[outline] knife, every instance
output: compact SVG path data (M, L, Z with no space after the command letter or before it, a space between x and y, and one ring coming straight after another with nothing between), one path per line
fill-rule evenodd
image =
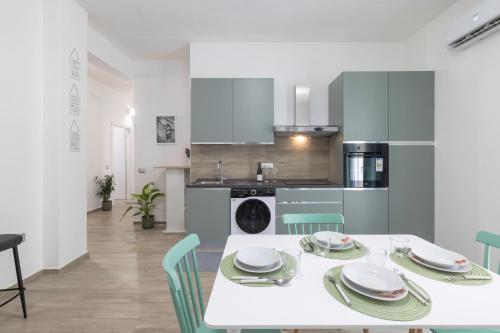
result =
M460 277L467 280L491 280L491 276L473 275L464 275Z
M428 303L432 301L429 295L419 286L414 282L406 277L406 275L402 272L396 269L393 270L401 277L408 287L409 291L414 290L419 296L423 300Z

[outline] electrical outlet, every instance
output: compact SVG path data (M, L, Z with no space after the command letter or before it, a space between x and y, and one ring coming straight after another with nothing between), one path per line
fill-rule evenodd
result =
M261 168L264 169L273 169L274 165L272 162L264 162L262 163L261 164Z
M144 168L139 168L138 171L138 173L143 174L145 174L146 173L146 169Z

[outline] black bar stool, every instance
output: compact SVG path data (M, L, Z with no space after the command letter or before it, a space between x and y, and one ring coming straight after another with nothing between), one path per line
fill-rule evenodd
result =
M17 278L18 286L17 288L0 289L0 291L13 291L17 289L18 293L0 305L0 307L5 305L14 299L18 296L20 296L23 312L24 318L27 318L26 306L24 293L25 289L23 283L18 252L17 246L23 241L22 235L12 234L0 234L0 252L7 250L12 248L14 257Z

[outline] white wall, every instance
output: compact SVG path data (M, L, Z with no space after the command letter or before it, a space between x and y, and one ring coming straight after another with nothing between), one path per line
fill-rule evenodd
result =
M0 233L26 233L26 242L19 247L22 269L24 276L32 275L42 267L42 194L42 117L42 4L40 0L0 2L0 44L3 50L0 55L0 93L2 101L0 105L0 156L2 156L0 164L0 206L2 213L0 221ZM15 282L15 272L11 252L3 251L0 255L0 289Z
M111 67L118 72L127 77L133 77L135 74L135 62L125 55L106 39L91 27L88 27L88 51L103 63Z
M2 214L0 233L26 233L26 242L19 247L23 274L25 278L44 268L58 268L86 252L86 228L85 145L82 139L82 152L70 154L68 145L70 118L68 111L69 74L68 70L69 54L74 46L79 49L82 71L80 89L82 100L81 110L85 113L86 79L86 38L87 14L72 1L61 1L22 0L13 2L3 2L0 6L0 42L7 51L2 52L0 61L2 102L0 109L0 152L2 159L0 166L0 181L2 188L0 195ZM15 280L14 266L9 252L1 252L0 257L0 288L13 284ZM80 134L85 138L85 120L80 125Z
M134 80L134 103L136 111L134 123L135 173L135 190L139 192L146 183L153 182L163 191L165 191L165 177L163 169L157 169L153 167L171 165L184 165L188 163L183 150L190 146L190 108L189 77L189 66L187 61L168 61L161 63L154 63L156 70L151 75L149 64L138 69L144 76ZM156 116L175 115L176 119L176 144L156 144ZM156 221L165 221L165 205L164 200L157 200ZM146 174L138 174L138 168L146 168ZM168 195L182 195L178 193Z
M328 120L328 85L341 71L367 70L371 71L382 70L399 70L405 68L406 62L405 43L399 43L225 43L197 42L190 45L190 77L270 77L275 79L275 124L293 124L294 100L294 87L298 84L310 85L311 91L311 118L313 124L326 124Z
M44 134L43 147L44 163L43 198L44 268L59 268L82 255L87 251L86 207L86 108L87 84L87 13L73 1L63 0L43 1L43 36L44 40L43 59L44 76L43 81L43 128ZM79 116L69 115L69 91L74 81L70 78L69 57L73 49L77 50L80 61L80 79L78 84L81 103ZM78 123L80 138L80 152L70 152L69 144L70 128L73 121Z
M408 42L409 68L436 70L436 215L436 243L461 252L479 262L482 257L482 246L474 241L476 231L483 229L500 234L500 210L499 199L500 178L497 176L500 163L500 150L498 144L500 117L500 98L498 80L500 76L500 34L496 34L485 40L462 51L450 52L444 46L444 33L447 23L476 5L478 1L460 1L413 36ZM494 263L496 271L499 255L496 255Z
M90 74L88 84L88 104L87 115L88 133L87 160L87 211L101 207L101 199L96 196L97 186L95 182L95 176L101 177L112 172L112 136L111 129L113 125L129 128L128 135L130 139L127 143L127 147L129 160L127 163L129 174L127 185L128 194L133 192L133 174L134 170L133 161L133 123L130 117L127 117L128 110L128 106L133 107L133 92L111 86L103 82L99 76Z

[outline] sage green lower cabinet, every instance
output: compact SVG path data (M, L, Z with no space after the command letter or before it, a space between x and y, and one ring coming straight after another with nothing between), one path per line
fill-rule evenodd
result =
M391 234L413 234L432 242L434 241L434 147L429 145L427 146L391 146L389 148L389 163L390 177L389 181L390 185L389 192L389 230Z
M372 189L356 190L344 189L344 216L345 222L344 229L346 234L387 234L389 230L388 205L388 189Z
M230 232L230 188L186 188L186 230L188 234L195 233L199 236L201 243L208 244L225 244Z
M282 217L283 214L298 214L321 213L343 213L343 188L278 188L276 192L276 234L288 234L288 229L286 225L284 225Z

